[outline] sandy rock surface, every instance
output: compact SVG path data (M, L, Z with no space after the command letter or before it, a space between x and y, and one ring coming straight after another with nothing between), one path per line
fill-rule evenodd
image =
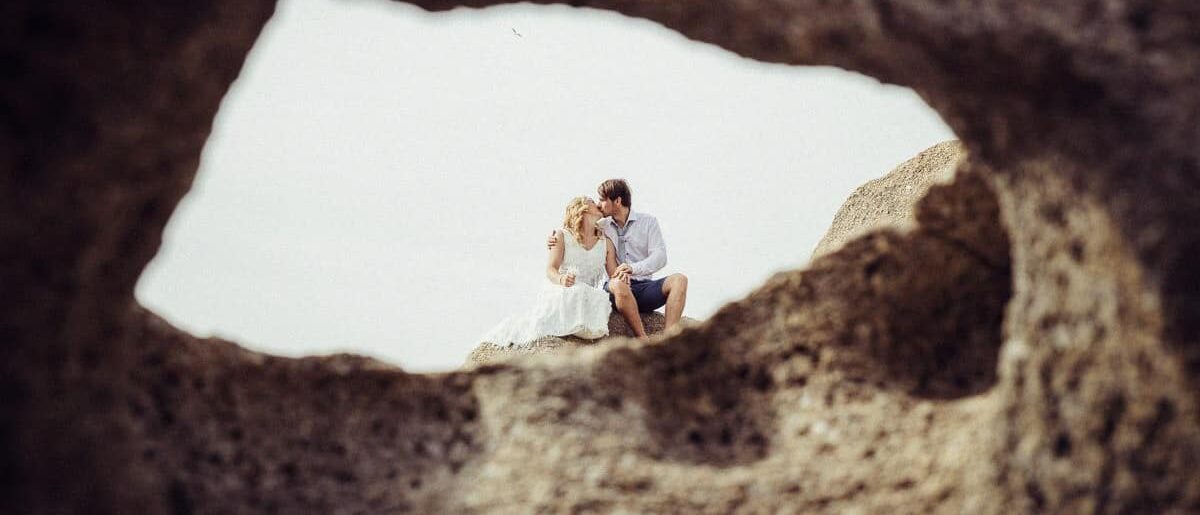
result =
M542 337L530 342L502 346L489 342L482 342L468 355L465 366L469 367L500 362L519 356L546 353L562 349L580 346L596 345L614 338L634 338L634 333L620 314L615 312L609 315L609 336L595 340L588 340L572 336L560 337L550 336ZM665 318L661 312L642 313L643 327L649 336L657 335L663 331L665 324ZM696 324L695 320L684 317L681 321L681 325Z
M932 186L915 208L915 224L851 239L802 270L781 273L700 325L658 341L585 347L447 374L418 375L353 355L289 360L250 352L228 342L196 339L135 304L136 279L158 249L164 225L190 186L220 102L275 5L270 0L84 3L16 1L0 3L0 463L0 503L8 512L113 514L494 512L1039 513L1184 513L1200 511L1200 273L1195 265L1200 246L1200 4L1190 0L1035 2L992 0L829 2L818 0L606 0L568 2L650 19L694 39L766 62L837 66L912 88L953 128L967 154L951 183ZM485 0L412 0L431 11L499 3Z
M914 210L915 204L933 184L948 181L952 176L965 155L958 141L947 141L927 149L882 177L868 182L855 190L837 212L830 228L818 244L813 254L814 258L830 253L866 231L882 227L909 228L915 223Z

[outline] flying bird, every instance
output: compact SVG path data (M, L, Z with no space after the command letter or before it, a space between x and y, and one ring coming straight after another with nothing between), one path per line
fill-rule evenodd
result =
M511 28L511 29L513 33L516 37L521 37L523 38L522 34L521 34L514 29L516 28Z

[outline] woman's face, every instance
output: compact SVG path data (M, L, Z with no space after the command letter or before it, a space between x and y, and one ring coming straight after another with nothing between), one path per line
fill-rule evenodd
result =
M596 203L590 199L586 200L587 208L586 214L594 217L598 219L603 218L603 214Z

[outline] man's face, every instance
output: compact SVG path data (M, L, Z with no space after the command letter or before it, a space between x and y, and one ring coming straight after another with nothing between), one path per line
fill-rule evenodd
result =
M602 214L607 217L612 216L616 213L616 202L613 200L604 198L603 196L600 196L599 207Z

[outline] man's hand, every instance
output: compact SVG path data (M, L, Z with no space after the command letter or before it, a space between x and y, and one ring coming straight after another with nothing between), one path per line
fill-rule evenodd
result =
M548 250L553 250L559 243L556 231L552 231L550 235L547 240L547 246Z
M561 274L559 278L559 284L565 287L572 287L575 283L575 274Z
M612 280L618 281L622 282L626 284L630 284L631 277L628 272L617 270L612 277Z
M615 270L616 275L624 274L628 276L632 277L633 271L631 265L625 263L621 263Z

